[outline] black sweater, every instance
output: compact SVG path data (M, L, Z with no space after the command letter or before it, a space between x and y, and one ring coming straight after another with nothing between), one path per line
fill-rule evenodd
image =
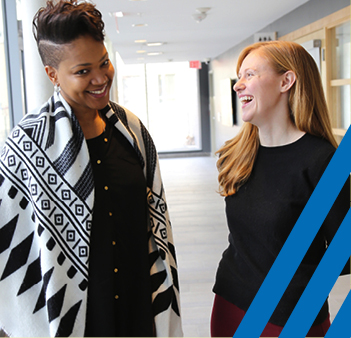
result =
M258 153L252 173L248 181L239 190L236 194L226 197L226 212L229 229L229 247L224 252L217 271L214 292L245 311L247 311L260 286L322 175L331 158L335 151L334 147L326 141L310 135L306 133L302 138L289 145L274 147L259 147ZM295 275L288 287L272 316L270 322L276 325L284 326L326 249L326 245L330 242L350 207L350 198L349 181L347 181L336 202L333 206ZM319 324L327 318L328 312L328 305L326 300L314 324Z

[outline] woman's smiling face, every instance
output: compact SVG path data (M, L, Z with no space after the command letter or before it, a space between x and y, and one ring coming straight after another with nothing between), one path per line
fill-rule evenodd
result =
M89 36L82 36L68 44L61 47L65 49L63 58L56 69L47 65L46 70L51 80L60 85L62 95L72 108L75 113L81 113L103 109L109 103L109 93L112 83L114 75L114 68L110 61L105 47L103 43L95 40Z
M274 114L277 109L280 109L281 91L281 87L283 75L277 74L273 69L266 58L261 55L259 51L253 51L245 57L241 65L238 76L239 79L234 88L242 105L242 117L243 121L251 123L259 127L263 124L265 124L272 118L274 118Z

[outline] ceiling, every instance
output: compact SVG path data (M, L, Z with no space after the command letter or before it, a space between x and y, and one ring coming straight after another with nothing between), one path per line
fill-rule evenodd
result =
M193 60L206 61L216 57L301 5L309 0L285 0L281 1L273 0L142 0L92 0L103 15L106 34L123 61L128 64L175 61L189 61ZM197 23L192 15L200 15L196 8L210 8L207 12L207 17L202 21ZM163 42L163 46L147 46L143 43L136 43L135 40L145 40L150 43L157 42ZM123 12L123 17L115 17L115 12ZM163 52L159 55L146 55L154 52ZM139 27L132 26L146 23L147 26Z

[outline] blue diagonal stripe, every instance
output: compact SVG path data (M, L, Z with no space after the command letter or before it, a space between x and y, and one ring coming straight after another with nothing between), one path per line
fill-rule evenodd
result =
M349 175L351 167L351 157L349 153L351 148L351 132L349 128L309 200L289 236L248 310L234 336L236 338L252 338L259 337L291 280L318 231Z
M334 237L325 254L295 308L279 337L280 338L288 338L305 337L314 321L324 302L349 258L351 254L350 237L351 239L351 211L349 211Z
M349 292L344 302L338 312L332 323L332 324L327 333L324 338L350 338L351 336L350 313L351 315L351 292Z

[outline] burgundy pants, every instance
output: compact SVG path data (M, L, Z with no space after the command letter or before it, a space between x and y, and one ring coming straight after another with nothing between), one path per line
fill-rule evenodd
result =
M236 306L222 298L221 296L215 295L215 297L212 311L211 324L211 337L233 337L233 336L245 314L245 312ZM330 326L330 321L329 316L323 323L318 325L312 326L307 335L307 337L324 337L327 331ZM265 328L260 337L278 337L281 332L283 327L268 323Z

